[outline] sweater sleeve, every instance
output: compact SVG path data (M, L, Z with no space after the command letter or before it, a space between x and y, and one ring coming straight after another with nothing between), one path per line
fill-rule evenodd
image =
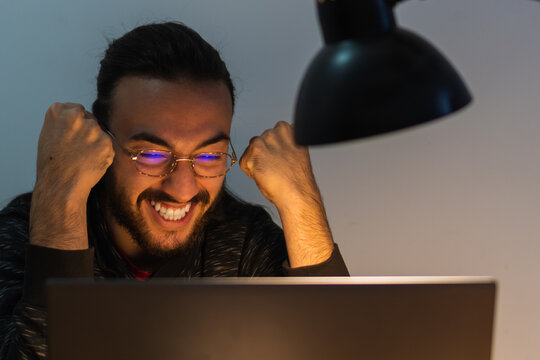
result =
M27 245L23 299L27 303L42 307L46 307L46 280L53 278L89 278L93 277L93 266L94 252L93 248L82 250L61 250L33 245Z
M28 244L29 224L28 216L30 207L31 194L26 194L18 197L0 212L0 335L0 360L11 359L45 359L47 355L47 329L45 303L45 283L48 278L55 277L85 277L92 274L93 249L73 252L51 249Z
M341 255L337 244L334 243L334 248L332 253L329 259L322 263L310 266L300 267L291 269L287 261L283 265L285 272L288 276L349 276L349 272Z

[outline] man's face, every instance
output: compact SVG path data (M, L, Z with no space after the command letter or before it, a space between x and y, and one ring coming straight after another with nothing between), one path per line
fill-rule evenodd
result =
M137 77L122 78L114 91L110 124L110 129L123 147L131 151L144 150L162 150L171 151L179 157L186 158L198 152L228 152L229 138L232 114L232 105L230 93L224 82L196 82L183 80L176 82ZM179 161L173 173L160 178L139 174L132 159L116 145L116 157L105 179L108 223L112 221L119 230L116 235L122 243L131 242L129 246L151 255L166 257L190 246L194 234L201 230L205 214L217 198L223 186L224 176L215 178L204 178L196 176L189 161Z

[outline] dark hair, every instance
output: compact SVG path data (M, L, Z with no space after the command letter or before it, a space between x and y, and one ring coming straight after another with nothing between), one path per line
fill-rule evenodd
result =
M108 126L112 96L115 88L123 77L130 76L140 76L171 81L183 79L198 81L223 81L229 89L234 109L235 92L233 84L227 69L217 50L208 43L196 32L190 28L180 23L168 22L144 25L136 28L110 43L103 59L97 79L97 98L93 104L92 111L99 121Z

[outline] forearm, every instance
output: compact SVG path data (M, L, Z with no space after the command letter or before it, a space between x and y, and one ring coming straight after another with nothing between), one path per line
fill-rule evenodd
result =
M330 229L327 220L322 200L317 190L290 198L285 204L278 206L278 211L281 219L288 252L289 262L292 268L315 265L323 262L329 259L332 253L334 246Z
M299 146L294 142L293 129L290 124L283 122L278 122L274 128L265 131L261 136L252 138L248 147L240 160L240 165L243 171L254 180L264 196L277 207L282 222L290 265L294 268L319 264L329 259L334 247L321 196L313 175L308 147Z

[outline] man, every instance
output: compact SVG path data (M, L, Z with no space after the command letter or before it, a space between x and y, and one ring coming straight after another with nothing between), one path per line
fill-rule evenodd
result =
M54 104L47 110L38 145L37 178L33 193L22 195L11 202L0 214L0 290L1 330L0 359L46 357L45 279L55 277L137 278L141 280L153 277L322 275L349 275L331 236L320 195L312 173L308 150L294 144L291 126L283 121L253 140L239 161L242 170L255 181L260 190L277 208L283 224L282 231L262 208L245 203L231 195L224 186L225 174L238 159L229 139L234 102L234 88L225 65L217 52L194 31L180 24L166 23L139 27L111 43L102 61L98 79L98 94L91 113L78 104Z

